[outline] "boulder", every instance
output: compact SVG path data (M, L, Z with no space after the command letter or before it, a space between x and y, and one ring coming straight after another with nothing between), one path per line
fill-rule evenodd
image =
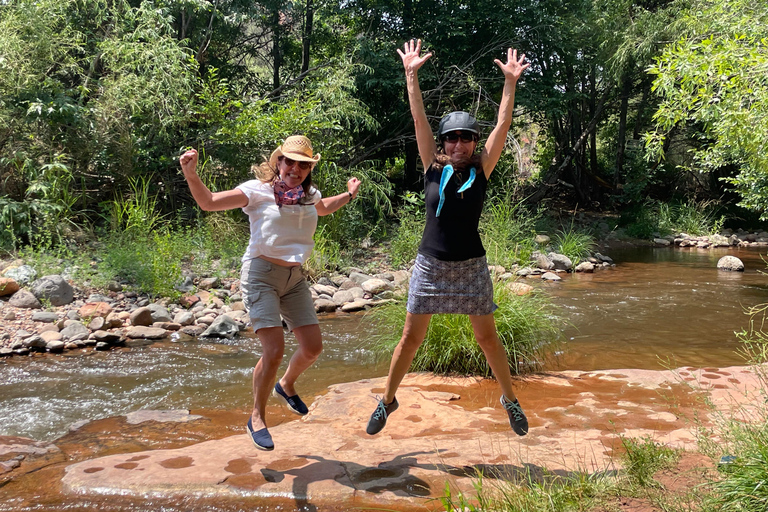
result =
M0 296L5 296L12 295L17 292L20 288L19 284L13 279L9 277L0 277Z
M129 319L132 326L148 326L153 323L152 312L148 307L139 307L130 313Z
M237 335L240 330L240 324L233 319L225 315L221 315L200 335L204 337L229 338L230 339Z
M563 270L567 271L572 270L573 264L570 258L565 255L552 252L550 252L547 256L550 261L552 261L555 270Z
M62 306L71 303L74 298L74 290L70 284L60 275L47 275L33 282L30 289L36 298L48 300L52 306Z
M37 273L30 265L22 265L15 267L9 267L3 272L3 276L10 278L17 282L20 286L24 286L35 280Z
M42 307L42 305L35 295L31 292L25 289L21 289L13 294L9 300L8 304L13 307L31 309L38 309Z
M361 288L365 291L373 295L376 295L385 291L390 291L394 288L390 281L376 278L372 278L362 283Z
M730 255L726 255L719 259L717 263L717 269L725 271L744 271L744 265L742 261L738 258L734 256Z
M112 311L111 305L106 302L86 302L78 311L80 318L87 319L95 317L100 317L107 318Z

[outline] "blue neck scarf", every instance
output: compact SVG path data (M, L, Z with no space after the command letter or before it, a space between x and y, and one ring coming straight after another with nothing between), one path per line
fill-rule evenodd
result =
M445 195L444 190L448 183L454 172L453 166L449 164L443 167L439 189L440 193L440 197L436 215L436 217L439 217L442 208L445 200ZM476 170L473 166L470 170L470 175L466 182L457 190L457 194L463 192L471 187L476 177Z

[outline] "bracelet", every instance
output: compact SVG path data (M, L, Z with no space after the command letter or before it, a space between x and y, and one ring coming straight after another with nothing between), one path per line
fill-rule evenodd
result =
M349 191L348 190L349 197L349 201L350 203L353 198L353 196L351 192Z

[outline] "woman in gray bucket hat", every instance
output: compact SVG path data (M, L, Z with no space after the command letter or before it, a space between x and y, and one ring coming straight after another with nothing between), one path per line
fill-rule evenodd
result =
M417 72L432 54L421 55L421 41L410 40L398 52L404 65L408 95L419 153L424 168L427 220L409 286L406 319L401 339L393 353L384 394L370 418L366 431L373 436L383 429L389 415L399 407L395 394L425 337L432 315L442 313L469 314L475 337L485 355L502 391L500 399L515 433L522 436L528 432L528 421L515 395L505 349L498 338L493 313L497 306L493 303L493 286L478 228L488 180L501 155L512 120L516 83L527 67L524 54L518 58L516 50L508 49L506 62L494 60L504 74L505 81L496 124L480 152L476 152L480 135L479 125L474 117L463 111L451 112L440 120L436 140L432 133L424 108Z
M247 181L231 190L212 193L196 173L198 153L190 149L180 157L181 167L193 197L202 210L217 211L240 208L249 216L251 234L248 247L242 259L241 289L252 326L262 346L262 355L253 371L253 385L254 406L246 427L252 441L258 449L274 450L274 443L266 425L265 411L270 392L284 403L295 414L306 415L309 410L293 388L297 379L317 359L322 349L322 337L309 288L300 266L308 259L314 246L313 238L319 216L329 215L354 199L361 182L356 178L349 178L345 193L324 198L312 181L312 172L320 157L306 136L297 135L289 137L273 151L269 160L253 168L257 179ZM283 376L275 382L285 347L282 320L295 335L298 345Z

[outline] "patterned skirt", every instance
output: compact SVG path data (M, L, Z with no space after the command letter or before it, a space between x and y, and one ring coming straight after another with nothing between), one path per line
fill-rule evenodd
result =
M407 307L407 311L413 314L436 314L440 313L478 315L492 314L498 307L493 301L493 285L485 256L462 261L444 261L418 253L410 280Z

